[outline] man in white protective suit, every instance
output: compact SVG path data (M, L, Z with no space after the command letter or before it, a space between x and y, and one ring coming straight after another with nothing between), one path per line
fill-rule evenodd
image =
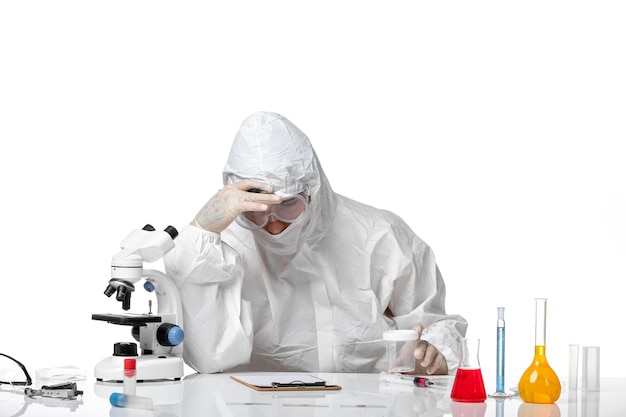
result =
M223 172L224 186L200 210L190 225L183 227L173 249L165 257L165 269L181 291L185 328L184 359L189 366L201 373L228 371L380 372L388 369L383 332L392 329L416 329L420 337L415 353L417 374L453 374L460 359L460 338L465 335L467 323L462 316L445 314L445 286L431 249L395 214L360 203L333 192L307 136L279 113L258 112L245 119L236 135Z

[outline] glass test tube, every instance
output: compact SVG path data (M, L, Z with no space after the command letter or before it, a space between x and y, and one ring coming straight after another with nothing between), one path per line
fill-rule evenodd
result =
M153 409L153 401L151 398L125 394L115 392L110 395L109 399L112 406L117 407L127 408L142 409Z
M124 369L123 388L124 394L134 396L136 393L136 358L125 358L124 361Z

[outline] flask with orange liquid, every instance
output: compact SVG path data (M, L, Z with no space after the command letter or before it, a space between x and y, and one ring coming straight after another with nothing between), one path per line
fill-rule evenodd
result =
M461 361L456 373L451 393L451 400L459 402L481 402L485 401L487 397L479 361L479 353L480 339L474 338L464 338L462 341L462 356Z
M543 298L536 298L535 337L535 351L533 361L521 377L518 386L519 394L522 400L528 403L551 404L557 401L560 396L561 388L559 378L548 363L546 355L546 313L547 299Z

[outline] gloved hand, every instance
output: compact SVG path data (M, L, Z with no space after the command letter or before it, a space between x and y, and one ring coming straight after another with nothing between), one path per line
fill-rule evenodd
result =
M414 374L445 375L449 372L448 371L447 361L444 355L438 351L436 347L426 341L420 339L424 329L423 325L419 324L412 327L418 334L417 345L414 354L416 361L416 368Z
M283 201L280 196L271 193L274 191L270 185L254 180L246 179L238 182L227 184L214 195L202 208L197 214L191 224L195 226L211 232L220 233L227 227L242 213L248 211L266 211L273 204L279 204ZM247 191L251 189L257 189L262 191L262 193L252 192Z

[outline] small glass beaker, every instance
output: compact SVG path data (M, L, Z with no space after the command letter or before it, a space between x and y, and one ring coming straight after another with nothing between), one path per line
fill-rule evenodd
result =
M415 370L415 359L414 352L416 348L418 335L416 331L412 330L390 330L383 333L383 339L386 343L386 347L390 373L411 372Z
M462 356L461 361L456 373L451 393L451 400L461 402L481 402L485 401L487 397L483 378L479 360L479 355L480 339L476 338L462 338Z

